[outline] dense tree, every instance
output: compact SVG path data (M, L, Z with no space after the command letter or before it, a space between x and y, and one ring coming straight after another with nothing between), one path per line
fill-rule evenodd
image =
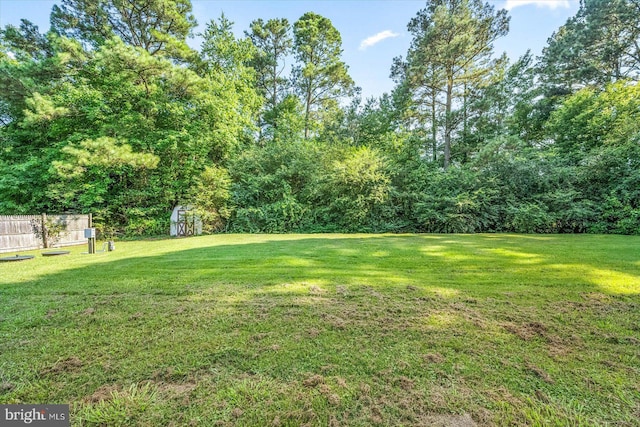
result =
M478 0L439 0L430 3L409 22L408 29L413 38L406 60L405 72L408 85L415 90L415 95L418 100L426 98L432 109L436 104L444 106L442 130L445 168L451 163L451 143L455 132L464 116L454 114L456 107L465 112L466 104L465 99L469 89L486 84L496 63L492 58L494 40L507 33L509 20L504 10L495 12L493 7ZM434 93L439 97L436 101Z
M387 205L391 188L391 180L383 157L374 149L365 147L348 148L338 154L327 166L318 183L314 198L314 205L321 207L317 210L319 218L319 222L325 224L326 229L334 229L352 231L364 230L377 231L384 228L383 224L385 220L383 211Z
M558 86L572 92L587 85L602 85L622 79L629 78L637 79L640 75L640 28L637 24L640 11L640 5L637 0L581 0L577 14L551 36L542 54L539 65L540 74L546 86Z
M205 221L205 231L276 232L375 231L458 232L563 232L640 233L640 104L637 17L640 13L638 0L582 0L579 12L554 34L537 65L529 52L511 64L493 54L492 42L507 31L508 18L479 0L433 0L409 24L413 39L406 57L393 60L392 75L397 84L391 93L362 101L341 59L341 37L328 19L309 12L291 27L285 19L254 20L244 37L237 37L226 16L205 24L200 52L190 51L184 43L195 23L187 0L98 0L64 0L52 15L54 30L42 35L30 21L0 30L0 213L30 213L48 211L92 212L100 230L136 234L166 233L173 205L192 205ZM284 72L289 57L296 61L290 76Z
M555 147L559 150L564 158L570 161L580 161L594 149L603 146L624 145L637 138L640 134L640 83L633 83L623 81L608 85L601 91L591 88L584 88L568 98L557 110L553 112L547 124L547 129L553 137Z
M529 51L511 65L501 62L492 70L491 83L476 89L470 93L467 109L468 117L464 138L460 143L462 150L466 150L463 156L468 159L474 155L482 149L482 145L493 139L506 135L516 135L525 140L531 140L535 125L533 112L534 100L538 95L539 91L535 84L535 77L533 65L533 57Z
M238 108L237 113L249 122L253 122L261 105L261 101L255 86L256 80L255 71L248 65L257 54L255 48L249 39L237 39L233 33L233 23L222 14L218 21L212 20L208 23L204 32L200 58L202 73L210 80L224 87L230 93L234 93L237 100L228 107Z
M267 100L269 109L274 109L285 94L287 80L283 75L285 67L285 60L293 45L293 41L290 35L290 25L287 19L271 19L266 21L258 19L251 22L250 26L251 32L245 32L259 52L251 63L257 74L257 85L261 93Z
M290 34L291 27L287 19L271 19L266 21L258 19L250 23L250 32L245 32L258 51L249 64L256 71L256 88L265 100L263 112L260 123L261 132L260 139L286 137L285 133L291 130L286 124L290 122L291 114L291 99L286 100L289 81L283 74L286 67L286 58L290 53L293 41ZM285 126L288 130L284 132L279 127ZM285 105L278 105L281 101ZM281 117L280 112L286 114Z
M62 38L51 61L60 67L59 77L24 94L24 111L0 130L5 147L2 157L3 178L0 182L0 194L4 210L35 211L52 210L93 211L100 223L118 224L130 233L159 232L166 224L165 216L172 206L185 199L205 167L222 162L239 143L251 121L243 112L238 87L218 78L200 77L188 69L140 48L124 44L119 38L113 38L93 51L84 51L78 44ZM28 81L30 68L23 69L13 61L5 61L2 66L10 66L18 81ZM14 102L9 97L4 102Z
M203 232L216 232L224 230L227 225L227 221L232 214L231 197L231 180L228 171L224 168L213 165L205 167L204 171L197 178L195 184L185 198L185 203L190 204L195 207L196 213L203 223Z
M313 115L324 108L331 108L340 97L348 94L354 89L354 82L348 74L348 67L340 59L342 52L342 42L340 34L328 19L315 13L307 12L293 25L294 43L294 55L299 64L294 67L292 79L295 89L301 98L304 105L305 121L304 135L307 139L314 120Z
M233 201L236 207L232 221L232 230L242 232L286 232L307 230L313 223L313 213L310 199L322 162L322 152L319 145L306 140L295 143L276 139L273 143L262 146L252 146L230 161L229 167L233 182Z
M62 0L60 6L54 5L51 15L52 30L56 33L77 39L96 47L115 36L120 38L127 44L144 49L151 54L166 54L177 57L184 57L190 52L185 42L192 30L196 25L196 21L191 12L192 8L190 0Z

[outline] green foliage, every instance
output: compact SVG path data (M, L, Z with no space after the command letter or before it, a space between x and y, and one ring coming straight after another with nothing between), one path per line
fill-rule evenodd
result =
M57 34L67 36L98 47L115 36L127 44L144 49L152 55L165 55L177 58L184 58L192 54L186 43L186 39L196 25L195 17L191 14L192 6L190 0L141 0L134 2L119 0L62 0L60 5L54 5L51 15L52 30Z
M90 406L86 406L76 415L80 425L98 425L125 426L133 424L143 424L150 417L149 412L157 411L157 391L149 382L143 385L133 384L127 389L112 391L101 400Z
M548 131L553 137L555 144L565 157L575 160L580 160L587 156L593 149L605 145L624 145L631 139L640 135L640 83L622 81L606 86L602 92L591 88L585 88L568 97L560 107L552 113L547 125Z
M49 248L53 247L66 233L68 223L60 218L54 219L47 217L43 222L42 219L35 219L31 220L31 227L34 235L41 241L46 241L46 247Z
M354 86L354 82L348 74L348 67L340 59L342 52L342 38L329 19L312 12L306 12L293 26L294 43L293 48L294 54L299 64L294 69L292 78L296 93L300 96L305 107L305 127L304 134L305 138L309 137L310 131L314 128L314 124L323 109L332 109L332 103L342 95L350 94Z
M384 209L388 201L391 188L391 182L384 159L376 150L364 147L336 151L338 159L333 160L323 172L315 191L314 200L319 221L325 228L350 231L377 231L384 230Z
M509 221L507 224L508 229L520 233L547 233L551 231L552 227L552 218L547 211L545 207L537 203L525 203L511 207L507 212L509 216Z
M293 97L285 93L289 81L283 74L285 67L285 59L290 53L293 43L290 32L291 27L287 19L271 19L267 21L258 18L250 23L250 32L244 31L257 51L249 63L256 73L256 89L265 100L263 115L259 124L261 129L261 139L275 139L288 134L297 135L293 131L287 128L286 124L290 122L288 114L291 111L288 98ZM284 123L286 129L280 129Z
M263 117L266 124L270 125L264 130L263 136L268 140L283 142L295 142L302 137L304 129L304 121L303 106L298 97L291 95L286 95L273 109L266 111Z
M450 168L444 173L437 171L431 171L426 177L427 179L415 205L416 215L420 230L428 232L453 233L470 233L482 231L493 231L498 217L498 193L494 188L481 186L477 176L466 169Z
M264 147L255 146L248 149L230 163L230 172L233 181L232 190L235 209L232 219L232 230L243 232L288 232L301 230L308 220L309 206L309 195L317 175L318 165L318 157L322 155L314 144L300 141L284 142L275 141Z
M342 59L342 36L328 19L309 11L291 26L286 19L254 20L244 38L235 36L232 22L223 16L206 24L200 52L191 51L185 43L195 25L189 0L100 1L64 0L52 12L53 30L44 35L29 21L0 30L0 213L93 212L97 228L107 235L162 234L169 228L169 212L178 204L195 206L208 232L375 231L573 233L637 233L640 204L640 95L638 55L637 2L626 0L583 0L577 15L554 34L536 67L529 52L512 64L493 54L493 42L508 31L508 14L478 0L436 0L417 13L407 26L413 38L405 59L395 58L391 73L397 85L390 94L362 101ZM295 59L289 75L284 71L287 57Z
M507 34L509 19L505 10L494 12L494 7L479 0L439 0L430 3L410 21L408 28L414 38L407 54L406 64L401 67L407 83L413 90L414 101L421 105L427 104L432 110L432 128L442 128L439 133L443 136L444 166L448 167L451 161L451 146L453 134L465 120L468 91L488 84L492 78L492 70L499 65L500 60L492 59L493 43L496 39ZM455 113L455 103L462 104L461 115ZM436 111L439 111L442 118L441 123L436 122ZM437 135L434 130L434 140Z
M97 213L103 227L116 226L130 234L163 233L170 210L196 185L198 175L207 167L223 161L240 145L251 126L252 105L251 89L241 90L242 85L250 87L249 83L217 71L201 76L158 55L152 55L144 49L127 45L117 38L106 41L93 51L85 51L76 43L54 38L55 55L41 61L57 64L56 80L36 79L38 90L25 92L23 98L3 98L10 107L6 111L17 111L22 104L22 112L13 114L10 123L1 129L4 145L0 191L7 199L2 208L15 212L66 210ZM33 81L33 68L4 60L3 66L10 67L16 81ZM34 60L28 59L26 64L36 64Z
M566 23L552 35L547 46L543 51L538 67L544 86L559 86L571 91L586 85L603 85L623 79L637 79L640 75L640 29L637 24L639 10L637 0L583 0L576 15L568 19Z
M231 193L231 180L229 174L225 169L214 166L209 166L203 171L192 190L187 196L185 202L191 203L195 206L197 214L203 222L203 232L215 232L224 230L226 225L226 220L230 217L232 208L230 205Z

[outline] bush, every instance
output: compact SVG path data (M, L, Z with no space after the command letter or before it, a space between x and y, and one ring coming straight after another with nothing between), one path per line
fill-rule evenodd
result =
M230 218L230 229L237 232L256 232L281 233L302 230L302 225L310 222L309 198L321 164L321 155L317 146L304 141L295 141L291 142L272 142L264 147L251 147L229 164L229 171L232 179L231 194L235 212Z
M324 171L319 181L313 200L316 210L316 217L319 222L327 227L333 225L344 231L375 231L381 227L381 221L384 216L383 212L388 212L384 208L389 199L391 188L391 180L386 168L385 160L378 151L366 147L346 149L338 153L342 158L334 159Z
M227 171L223 168L212 166L206 168L199 177L193 189L184 204L187 205L192 203L195 207L197 215L201 218L204 232L214 232L221 231L225 228L226 220L230 217L232 210L230 203L231 195L230 190L231 184L231 180Z
M536 203L526 203L510 207L507 210L508 215L507 224L509 230L519 233L548 233L553 231L553 217L547 212L546 207Z

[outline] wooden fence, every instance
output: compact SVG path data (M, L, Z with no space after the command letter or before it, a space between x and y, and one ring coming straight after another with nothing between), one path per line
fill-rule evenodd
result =
M12 215L6 216L0 215L0 253L21 251L41 248L66 246L82 244L88 242L84 237L84 229L89 226L89 215L42 215Z

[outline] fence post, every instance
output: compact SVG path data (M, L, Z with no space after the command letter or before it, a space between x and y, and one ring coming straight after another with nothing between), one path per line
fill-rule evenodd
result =
M96 251L95 244L95 236L93 237L89 237L88 240L88 253L91 254L95 254L95 249ZM93 224L92 213L89 213L88 219L89 229L93 229Z
M48 248L48 232L46 224L46 213L41 213L41 228L42 234L43 246L45 249Z

